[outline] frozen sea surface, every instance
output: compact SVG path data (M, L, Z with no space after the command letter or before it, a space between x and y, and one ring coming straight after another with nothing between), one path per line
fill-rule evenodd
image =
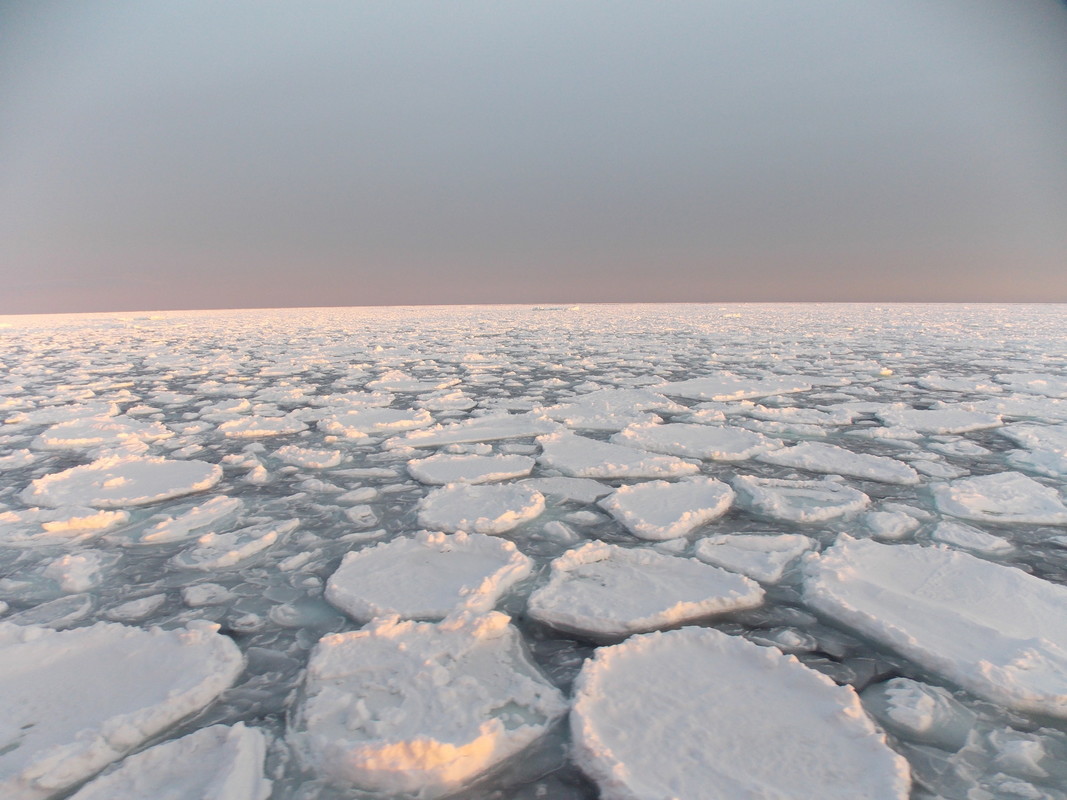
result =
M148 779L194 796L207 784L223 799L351 800L445 796L474 800L589 800L619 797L748 798L773 789L775 797L908 797L914 800L1067 800L1067 307L1054 305L733 305L363 308L33 316L0 318L0 624L0 784L16 797L133 799ZM209 644L226 669L193 698L184 664ZM723 585L746 587L753 601L722 604ZM137 658L103 646L122 641Z

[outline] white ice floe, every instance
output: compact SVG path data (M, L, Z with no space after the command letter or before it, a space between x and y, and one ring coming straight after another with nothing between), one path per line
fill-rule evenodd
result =
M5 621L24 626L45 626L57 630L69 628L87 618L94 608L93 596L86 593L78 593L57 598L12 614L4 619Z
M943 391L980 394L999 393L1004 391L1004 387L995 383L986 375L976 375L948 377L935 373L930 373L916 380L916 384L922 388L937 392Z
M549 497L559 498L565 501L587 504L592 503L614 491L613 487L595 480L586 478L550 477L548 478L535 478L522 481L522 485L528 486L537 490Z
M184 587L181 591L182 600L184 604L192 608L223 604L231 601L236 597L230 590L220 584L212 583L202 583Z
M119 407L113 402L97 402L93 403L48 406L28 411L22 411L11 414L3 421L9 424L24 426L37 425L52 425L73 420L104 416L116 416L119 412Z
M728 372L722 372L715 376L696 378L657 385L650 387L655 391L671 397L681 397L694 400L713 401L723 401L765 397L773 395L809 391L812 385L805 379L795 376L772 376L761 378L742 377Z
M409 461L407 467L409 474L423 484L440 485L451 483L463 483L478 484L505 480L528 475L532 470L535 463L534 459L520 455L454 455L441 453L427 458Z
M834 474L893 484L912 485L920 483L920 477L911 467L893 458L853 452L835 445L818 442L803 442L788 448L771 451L758 455L756 459L765 463L797 468L819 473Z
M361 438L369 436L421 428L433 424L433 419L429 412L424 409L401 409L368 407L352 409L326 416L317 423L318 429L327 434L352 438Z
M219 482L222 476L222 469L217 465L195 460L175 460L122 456L110 456L34 480L21 494L21 498L27 505L62 506L88 506L102 508L145 505L209 489Z
M117 622L130 623L139 622L151 616L163 606L166 601L166 596L163 592L125 602L106 610L103 615L108 619Z
M892 545L841 537L838 543L805 563L805 600L813 609L890 647L921 666L952 681L976 695L1011 708L1067 718L1067 588L1034 577L1022 571L940 546Z
M1040 395L1052 398L1067 398L1067 377L1048 373L1027 373L1004 373L994 376L998 382L1005 385L1010 390L1027 394Z
M45 800L80 782L180 720L202 709L233 683L244 666L244 659L233 641L216 633L217 626L202 623L176 630L132 628L109 622L62 632L0 623L0 708L5 709L0 725L0 795L7 800Z
M289 414L282 416L244 416L223 422L219 425L218 430L228 438L256 438L299 433L307 429L307 424L298 415Z
M869 687L861 694L864 706L886 729L907 740L931 745L954 753L965 745L976 720L976 714L958 702L943 688L900 677Z
M685 423L641 424L629 426L612 437L611 442L669 455L723 461L738 461L747 459L759 453L782 446L781 441L764 436L760 433L736 427Z
M323 469L338 466L341 461L341 452L337 450L322 450L303 448L293 445L286 445L275 451L273 455L287 464L308 469Z
M887 425L911 429L923 434L958 434L998 427L1003 424L1000 415L970 411L959 408L916 409L900 405L895 405L876 412L875 416Z
M675 482L651 481L622 487L600 501L598 505L608 512L635 536L642 539L659 541L685 536L697 527L720 517L728 511L734 498L734 491L726 484L712 478L694 477Z
M16 511L0 511L0 544L15 546L43 546L67 544L95 537L108 530L126 523L130 517L126 511L110 511L66 506L58 508L33 508Z
M480 612L491 610L502 595L531 572L533 563L510 542L482 534L420 532L413 538L396 539L346 554L340 566L328 579L325 596L330 603L358 621L394 614L407 619L441 619L459 608Z
M803 553L814 548L817 542L802 534L729 534L708 536L696 541L693 554L702 561L740 573L763 583L774 584L778 582L790 564Z
M552 561L550 580L529 598L528 615L555 628L574 633L613 637L648 631L726 612L759 606L763 601L763 591L757 584L743 577L691 559L661 554L648 549L629 549L601 542L590 542Z
M44 577L53 580L64 593L76 593L85 592L98 586L103 581L105 568L112 565L113 560L100 551L91 550L77 553L69 553L52 560L45 567L42 573Z
M851 687L834 685L829 679L772 647L763 647L709 628L685 628L675 631L634 636L619 645L601 648L585 663L575 686L575 700L570 719L575 755L580 767L597 783L603 800L714 800L752 798L819 798L823 800L905 800L911 787L907 762L889 748L864 711Z
M973 521L1004 525L1027 524L1067 525L1067 509L1057 492L1020 473L1004 472L958 480L946 485L933 486L934 502L939 510L952 516Z
M36 461L38 456L28 449L20 449L0 457L0 472L13 469L17 469L31 464Z
M119 543L127 546L143 544L148 545L163 544L187 540L194 537L209 527L220 527L232 521L244 507L244 503L241 499L225 496L217 496L203 503L190 508L177 516L168 516L162 515L152 518L155 524L129 537L117 536Z
M543 466L557 470L567 476L604 479L623 478L654 478L677 477L694 474L699 471L699 466L673 456L661 455L652 455L645 451L575 435L568 432L560 432L539 437L537 441L542 446L542 452L538 460Z
M395 398L393 394L386 392L375 392L356 391L352 392L313 396L308 399L308 404L312 406L329 407L339 410L360 407L383 407L391 405Z
M419 380L400 370L391 370L384 373L377 378L366 383L366 388L379 391L410 393L424 393L445 389L460 383L460 379L448 377L428 380Z
M178 739L162 743L127 758L114 770L97 777L73 795L69 800L139 800L143 798L203 798L207 800L266 800L271 791L272 783L264 777L264 762L268 739L259 729L247 727L241 721L232 726L213 725Z
M423 396L415 403L416 407L423 408L429 411L461 411L473 408L477 405L477 401L467 394L460 390L452 391L443 390Z
M272 546L299 526L299 519L256 524L227 533L208 533L198 538L197 543L173 557L170 563L179 568L203 571L210 571L232 567L250 558Z
M541 514L545 507L544 495L532 488L521 484L488 485L450 484L432 491L420 502L418 514L419 525L429 529L450 532L462 531L489 534L496 534L506 532Z
M381 619L360 630L324 636L314 648L308 665L304 700L295 714L288 736L302 762L329 781L391 794L410 793L427 800L450 794L538 739L567 708L565 699L528 660L521 637L505 615L493 612L483 616L458 615L437 624Z
M736 493L736 502L739 507L753 514L777 520L798 523L815 523L824 522L861 511L868 506L870 499L865 493L839 482L827 479L813 481L781 479L768 479L751 476L740 476L730 482Z
M434 447L475 442L485 442L505 439L533 437L559 430L562 426L542 415L530 413L486 416L446 425L440 425L423 430L412 431L404 436L388 440L386 448L413 447Z
M902 511L888 511L881 510L866 512L862 518L862 523L875 539L882 541L893 541L905 538L919 527L919 521L914 517Z
M58 449L83 449L115 446L130 442L149 442L173 437L174 433L158 422L144 422L120 416L100 416L69 420L52 426L35 439L32 448L49 450Z
M1067 425L1041 425L1030 423L1017 423L1000 428L997 433L1009 439L1021 447L1032 450L1051 451L1061 453L1067 453Z
M1013 551L1015 547L1011 542L1004 538L955 521L945 520L938 524L931 534L931 538L935 541L985 555L999 555Z

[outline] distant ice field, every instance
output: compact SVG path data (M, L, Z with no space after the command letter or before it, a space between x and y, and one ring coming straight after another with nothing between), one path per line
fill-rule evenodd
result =
M341 308L0 317L0 796L17 800L141 799L144 791L233 800L536 800L738 800L758 797L941 800L1067 800L1067 305L676 304L650 305Z

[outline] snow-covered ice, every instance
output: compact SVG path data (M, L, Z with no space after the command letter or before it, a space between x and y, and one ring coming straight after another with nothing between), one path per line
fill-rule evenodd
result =
M329 578L325 592L327 601L360 622L392 614L403 618L424 620L441 619L460 608L482 612L491 610L504 593L531 573L534 563L519 551L513 543L482 534L420 532L413 538L396 539L346 554L340 566Z
M565 699L528 660L520 634L505 615L493 612L487 615L460 615L435 624L383 618L358 631L329 635L320 640L310 657L304 694L288 736L302 762L330 781L388 793L413 793L426 800L452 793L505 759L521 751L545 733L549 725L568 709Z
M534 467L534 459L520 455L455 455L442 453L430 457L409 461L407 467L409 474L422 483L432 485L442 485L450 483L465 483L476 484L499 481L527 476Z
M36 479L22 493L21 498L28 504L54 507L71 505L110 508L145 505L210 489L221 480L223 470L217 465L195 460L183 461L141 457L109 456L85 465L74 467Z
M856 489L839 482L827 479L815 481L801 480L760 478L752 476L738 476L731 484L735 491L737 505L756 515L782 521L796 523L820 523L859 512L868 506L870 500L868 496Z
M607 511L638 538L649 540L664 540L685 536L696 528L720 517L728 511L734 498L734 492L730 486L712 478L693 477L676 482L650 481L621 487L610 495L599 501L600 507Z
M673 456L650 454L646 451L563 432L538 437L538 442L542 448L542 453L538 460L544 466L558 471L566 476L598 479L679 477L699 472L698 466Z
M601 542L591 542L566 553L552 562L550 580L531 595L527 610L531 617L561 630L597 636L619 636L652 630L731 611L757 607L763 602L763 592L758 585L745 578L690 559L661 554L648 549L625 548Z
M139 629L108 622L62 632L0 623L0 708L5 709L0 725L0 794L11 800L45 800L85 779L134 748L212 702L240 674L245 662L234 642L203 623L184 630Z
M934 500L939 510L952 516L973 521L1002 525L1026 524L1067 525L1067 509L1057 491L1019 473L1003 472L958 480L949 484L933 486Z
M704 537L697 542L694 548L694 555L702 561L740 573L763 583L773 584L778 582L789 565L805 552L814 548L817 543L809 537L801 534L723 534Z
M521 484L489 485L450 484L434 490L422 500L418 513L419 525L429 529L450 532L464 531L474 533L497 534L506 532L540 515L545 509L544 496L537 490Z
M854 452L836 445L819 442L804 442L793 446L760 454L755 458L765 463L798 468L814 472L840 475L893 484L913 485L920 482L919 476L911 467L893 458Z
M805 599L812 608L889 646L935 674L939 674L979 696L1012 708L1067 718L1067 588L1034 577L1018 569L993 563L939 546L894 545L845 538L805 564Z
M575 699L570 719L576 757L584 771L597 783L604 800L795 798L906 800L910 784L907 762L889 748L864 711L852 687L841 687L774 648L760 646L712 629L684 628L676 631L638 635L618 645L602 648L584 666L576 684Z
M725 461L742 461L764 451L781 447L782 443L758 433L735 427L684 423L660 424L641 423L628 426L613 437L612 442L668 455Z

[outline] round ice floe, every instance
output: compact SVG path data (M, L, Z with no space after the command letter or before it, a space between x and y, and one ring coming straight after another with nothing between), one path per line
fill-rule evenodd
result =
M215 800L266 800L271 791L271 781L264 779L263 770L267 739L261 731L239 722L233 726L216 725L201 729L184 737L159 744L124 760L118 768L95 779L74 794L70 800L117 800L129 798L211 798Z
M280 539L298 527L299 520L284 520L253 525L224 534L208 533L200 537L195 545L173 557L170 562L177 568L205 571L228 568L238 564L272 546Z
M221 526L231 521L244 508L244 502L237 498L219 496L192 507L177 516L157 516L152 518L153 525L129 537L118 535L119 543L125 546L162 544L183 541L198 535L200 531L213 526Z
M803 469L814 472L840 475L893 484L912 485L919 483L920 477L912 468L896 459L854 452L838 446L819 442L803 442L794 446L761 454L756 457L760 462Z
M5 423L24 425L50 425L68 421L93 417L114 416L118 414L119 409L115 403L107 402L51 406L13 414L5 419Z
M411 793L428 800L456 791L496 764L519 751L541 736L552 722L566 711L566 702L529 661L519 633L504 615L493 612L484 616L458 615L438 624L379 620L360 630L324 636L314 648L308 666L304 700L295 713L289 736L301 761L328 780L385 793Z
M387 441L386 448L411 447L434 447L475 442L486 442L504 439L532 437L558 430L562 427L553 421L537 414L506 414L474 418L447 425L441 425L425 430L412 431L404 436Z
M702 561L729 569L764 583L777 583L790 563L803 553L815 547L815 540L800 534L729 534L705 537L695 544L694 555Z
M590 635L617 636L657 629L716 614L759 606L763 601L763 589L746 578L690 559L660 554L647 549L629 549L601 542L591 542L564 554L552 562L550 581L530 597L528 611L530 616L558 629Z
M871 502L867 495L855 489L831 480L810 481L778 479L766 479L749 476L739 476L730 483L736 492L738 506L751 513L777 520L799 523L814 523L823 522L863 510Z
M564 501L586 504L592 503L615 490L610 486L592 479L581 478L555 477L526 479L522 483L541 492L546 496L560 499Z
M360 622L391 613L409 619L441 619L460 607L481 612L490 610L509 588L530 574L533 563L510 542L480 534L450 534L421 532L413 538L398 539L346 554L340 566L328 580L325 596L329 602Z
M1006 472L958 480L946 485L937 486L933 488L934 501L940 511L959 518L994 524L1032 524L1067 525L1067 509L1057 492L1020 473Z
M410 410L386 408L356 408L325 417L316 424L323 433L351 438L362 438L370 435L401 431L425 427L433 423L433 419L429 412L424 409Z
M124 417L112 417L102 416L70 420L54 425L35 439L33 445L33 449L73 449L120 445L127 442L154 441L174 436L173 432L157 422L147 423Z
M418 514L419 524L428 529L450 532L464 531L491 534L502 533L511 530L519 525L540 515L546 506L543 495L534 489L520 484L500 485L485 485L451 484L432 491L421 501Z
M905 739L941 748L954 753L965 745L976 719L976 714L958 703L945 689L905 678L899 677L867 688L861 695L865 707L888 730Z
M715 479L698 477L672 483L665 481L653 481L621 487L609 496L599 501L599 505L608 512L635 536L648 540L665 540L684 536L697 527L720 517L727 512L734 498L734 492L729 486Z
M841 537L837 544L805 563L805 599L812 608L894 649L926 669L943 676L975 694L1008 707L1067 718L1067 588L1034 577L1022 571L939 546L893 545Z
M764 397L773 395L807 391L811 389L811 384L799 377L776 376L761 378L753 378L740 376L727 372L720 372L718 375L691 379L651 386L655 391L671 397L681 397L696 400L722 401Z
M0 795L9 800L44 800L85 779L186 716L200 710L231 685L244 666L243 657L233 641L218 634L214 625L199 624L182 630L140 629L107 622L63 632L0 623L0 708L5 709L0 725L0 740L6 745L0 752Z
M452 483L462 483L477 484L505 480L510 478L523 477L530 473L535 463L533 459L523 455L460 455L438 454L427 458L407 462L407 468L412 477L424 484L441 485Z
M648 424L631 425L612 437L612 442L670 455L722 461L738 461L747 459L761 452L782 446L780 441L766 437L759 433L735 427L684 423L673 423L664 425Z
M275 451L274 456L288 464L304 468L324 469L339 465L341 460L341 453L337 450L318 450L303 448L293 445L286 445Z
M598 784L603 800L723 800L727 798L819 798L823 800L905 800L910 786L908 764L888 747L864 712L852 687L834 685L829 679L777 650L706 628L685 628L675 631L634 636L621 644L602 648L583 667L575 685L575 701L570 718L575 754L580 767Z
M983 413L954 408L932 409L917 409L895 406L876 412L875 416L887 425L902 427L929 434L956 434L998 427L1003 424L1000 415Z
M246 416L226 421L219 425L218 430L225 436L229 438L255 438L298 433L307 429L307 424L295 414L275 417Z
M652 478L677 477L699 472L698 466L673 456L661 455L651 455L645 451L575 435L566 431L539 437L537 441L543 447L539 462L545 466L557 470L567 476L610 479L615 478Z
M938 524L931 534L931 538L935 541L985 555L998 555L1013 551L1015 546L1005 538L979 530L971 526L949 520L944 520Z
M144 505L209 489L219 482L223 474L220 466L196 460L181 461L151 458L112 456L36 479L21 493L21 499L29 505L41 505L53 507L72 505L105 508Z
M105 511L88 508L62 507L54 509L33 508L17 511L0 511L0 543L12 546L44 546L73 543L97 536L106 530L128 522L129 516L126 511Z

